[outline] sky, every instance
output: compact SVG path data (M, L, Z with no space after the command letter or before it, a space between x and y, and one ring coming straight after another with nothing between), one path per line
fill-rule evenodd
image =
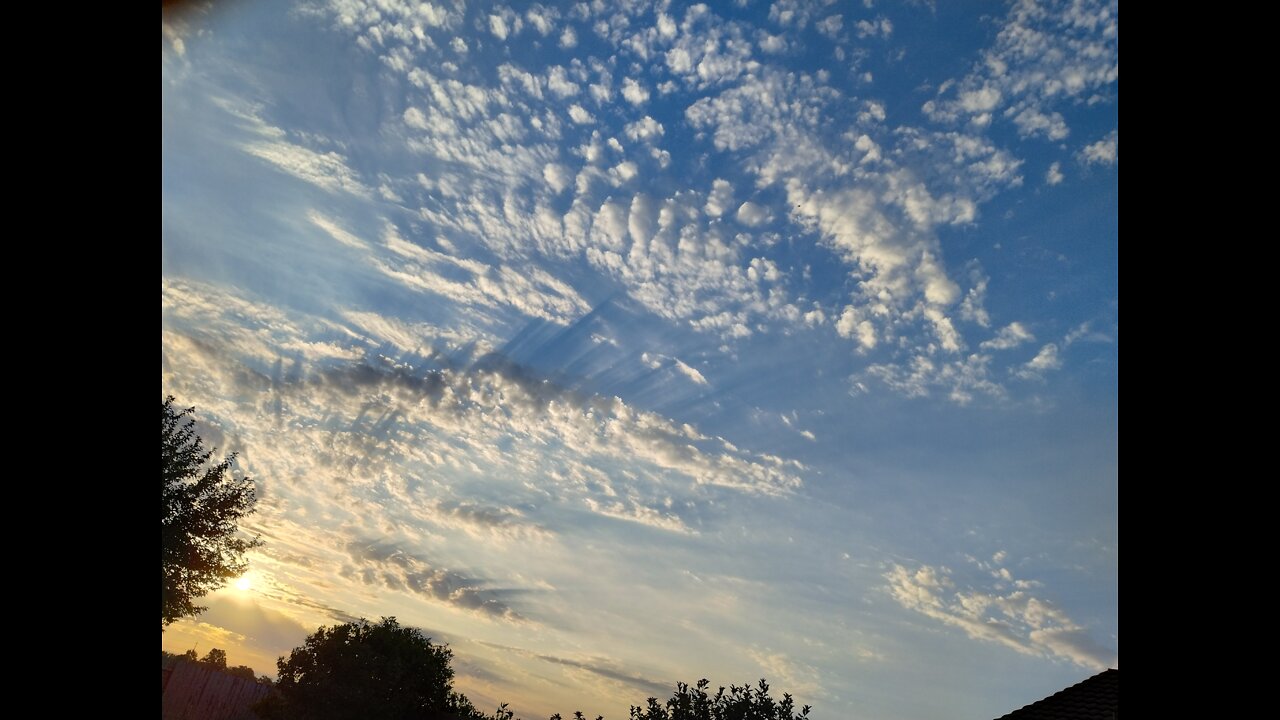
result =
M623 719L630 705L706 676L714 686L767 680L826 719L994 718L1118 663L1118 8L1115 2L727 2L710 5L642 0L523 4L340 0L230 1L162 15L162 393L197 409L199 433L257 483L258 509L241 527L263 537L244 578L205 599L209 611L165 630L165 650L225 648L231 661L274 676L274 662L321 625L392 615L454 649L457 684L485 712L504 702L528 719L577 710Z

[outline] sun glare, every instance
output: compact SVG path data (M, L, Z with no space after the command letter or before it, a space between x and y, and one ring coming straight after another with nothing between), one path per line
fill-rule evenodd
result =
M252 587L252 581L250 576L247 574L235 580L234 585L237 590L244 591L249 591Z

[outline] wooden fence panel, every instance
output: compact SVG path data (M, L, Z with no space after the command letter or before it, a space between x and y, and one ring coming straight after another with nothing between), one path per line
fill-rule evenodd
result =
M257 720L257 716L250 710L251 706L272 691L267 686L190 662L178 662L173 667L162 694L162 720Z

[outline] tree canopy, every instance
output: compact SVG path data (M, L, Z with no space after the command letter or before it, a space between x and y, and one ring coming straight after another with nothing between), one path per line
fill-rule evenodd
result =
M703 678L692 688L685 683L678 683L676 691L664 705L660 705L656 698L649 698L647 706L643 708L632 706L629 720L801 720L808 717L810 707L806 705L797 714L791 695L785 693L780 701L770 697L768 683L762 678L754 689L749 685L735 686L731 685L727 693L725 687L720 687L714 696L708 694L709 681Z
M247 566L243 553L260 544L259 538L240 537L238 523L253 511L256 498L252 481L246 477L237 478L229 474L234 454L215 464L209 464L214 451L204 449L203 442L194 430L193 407L177 412L172 395L162 403L162 569L163 581L162 628L183 617L197 614L206 609L193 602L243 573Z
M449 664L453 654L447 646L433 644L418 629L400 626L395 617L385 617L375 624L364 621L320 628L286 658L279 658L277 692L254 708L264 720L354 720L360 718L384 718L391 720L484 719L466 697L452 690L453 671Z

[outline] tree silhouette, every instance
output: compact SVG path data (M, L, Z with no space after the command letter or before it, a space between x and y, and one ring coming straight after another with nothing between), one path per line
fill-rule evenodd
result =
M183 617L197 614L208 608L195 605L195 600L224 585L226 581L243 573L248 564L242 558L246 551L261 544L259 538L246 539L238 535L238 522L253 510L255 496L253 483L246 477L227 476L235 454L210 467L213 451L204 451L202 439L194 433L193 407L177 412L171 395L162 403L162 567L163 573L162 628Z
M767 682L762 678L754 690L750 685L730 686L728 694L722 686L713 697L706 692L710 682L702 678L693 689L685 683L678 683L676 691L664 706L659 704L656 698L650 698L645 708L631 706L630 720L801 720L808 717L810 707L806 705L796 714L791 694L784 694L781 700L771 699Z
M212 648L201 661L205 664L216 669L223 670L227 669L226 654L224 650L217 648Z
M278 659L277 692L255 706L255 712L265 720L354 720L366 718L384 718L388 720L484 720L467 698L452 689L451 650L446 646L433 644L419 630L400 626L394 617L385 617L375 625L363 619L358 622L320 628L286 658Z

